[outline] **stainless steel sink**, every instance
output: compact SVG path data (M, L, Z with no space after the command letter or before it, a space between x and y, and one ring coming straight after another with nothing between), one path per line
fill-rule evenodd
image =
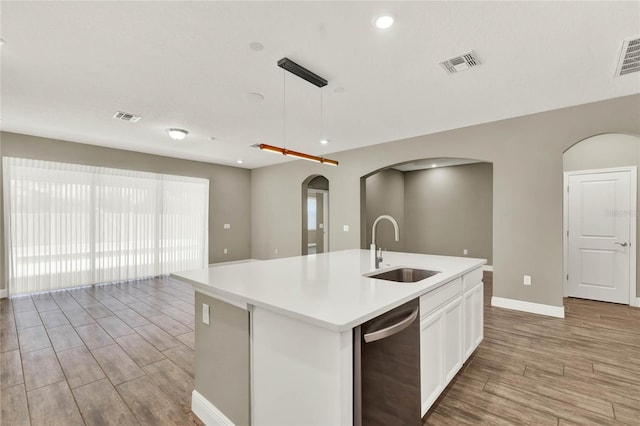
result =
M371 278L386 280L390 281L406 283L410 282L411 283L419 281L440 273L439 271L409 268L404 267L394 269L377 273L367 274L364 276Z

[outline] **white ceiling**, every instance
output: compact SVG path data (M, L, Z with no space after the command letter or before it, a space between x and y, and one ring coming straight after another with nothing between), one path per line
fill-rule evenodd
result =
M330 81L323 90L325 135L331 142L324 150L329 153L640 92L640 73L613 77L623 39L640 34L640 2L255 2L50 2L2 1L0 34L6 43L1 49L1 124L3 130L230 165L243 158L243 167L253 168L285 161L283 157L248 147L259 142L283 146L283 72L275 63L286 56ZM286 148L320 155L320 89L286 73ZM474 49L483 65L449 76L437 63ZM390 30L377 30L372 24L373 16L391 12L397 21ZM164 130L170 126L189 129L188 138L180 143L170 140ZM138 124L118 121L110 117L119 110L144 116ZM262 103L251 99L249 91L264 95ZM264 44L262 52L250 49L252 41Z

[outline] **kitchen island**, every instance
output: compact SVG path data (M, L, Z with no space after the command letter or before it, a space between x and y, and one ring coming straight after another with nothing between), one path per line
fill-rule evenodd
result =
M353 329L358 326L414 299L420 298L421 394L423 415L482 339L482 259L387 252L379 272L401 266L438 271L435 275L411 284L371 278L370 252L366 250L347 250L322 254L227 265L172 274L176 278L192 284L196 292L196 347L195 388L192 401L192 410L207 424L297 425L302 424L347 425L353 423Z

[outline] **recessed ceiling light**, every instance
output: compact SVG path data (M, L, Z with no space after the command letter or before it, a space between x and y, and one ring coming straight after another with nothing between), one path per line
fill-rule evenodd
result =
M245 162L241 159L239 159L235 162L237 162L237 164L242 164Z
M262 43L258 42L251 42L249 46L251 50L257 51L261 51L264 49L264 45Z
M320 144L325 145L329 143L330 142L326 139L322 139L321 141L320 139Z
M185 139L189 132L187 130L175 128L168 128L166 130L170 137L175 140L181 140Z
M437 166L438 165L434 163L430 166L433 168L436 168Z
M374 24L377 28L382 29L386 29L390 28L393 24L394 23L394 19L392 16L388 15L383 15L374 19Z

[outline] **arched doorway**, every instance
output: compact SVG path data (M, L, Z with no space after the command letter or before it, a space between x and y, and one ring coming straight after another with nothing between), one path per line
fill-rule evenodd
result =
M638 252L636 248L638 221L637 189L638 185L637 168L640 161L640 138L634 135L618 134L602 134L587 138L573 145L563 153L564 193L563 211L564 296L635 305L640 304L636 270Z
M323 253L329 251L328 227L329 213L329 181L323 175L312 175L303 181L301 191L302 230L301 255Z

